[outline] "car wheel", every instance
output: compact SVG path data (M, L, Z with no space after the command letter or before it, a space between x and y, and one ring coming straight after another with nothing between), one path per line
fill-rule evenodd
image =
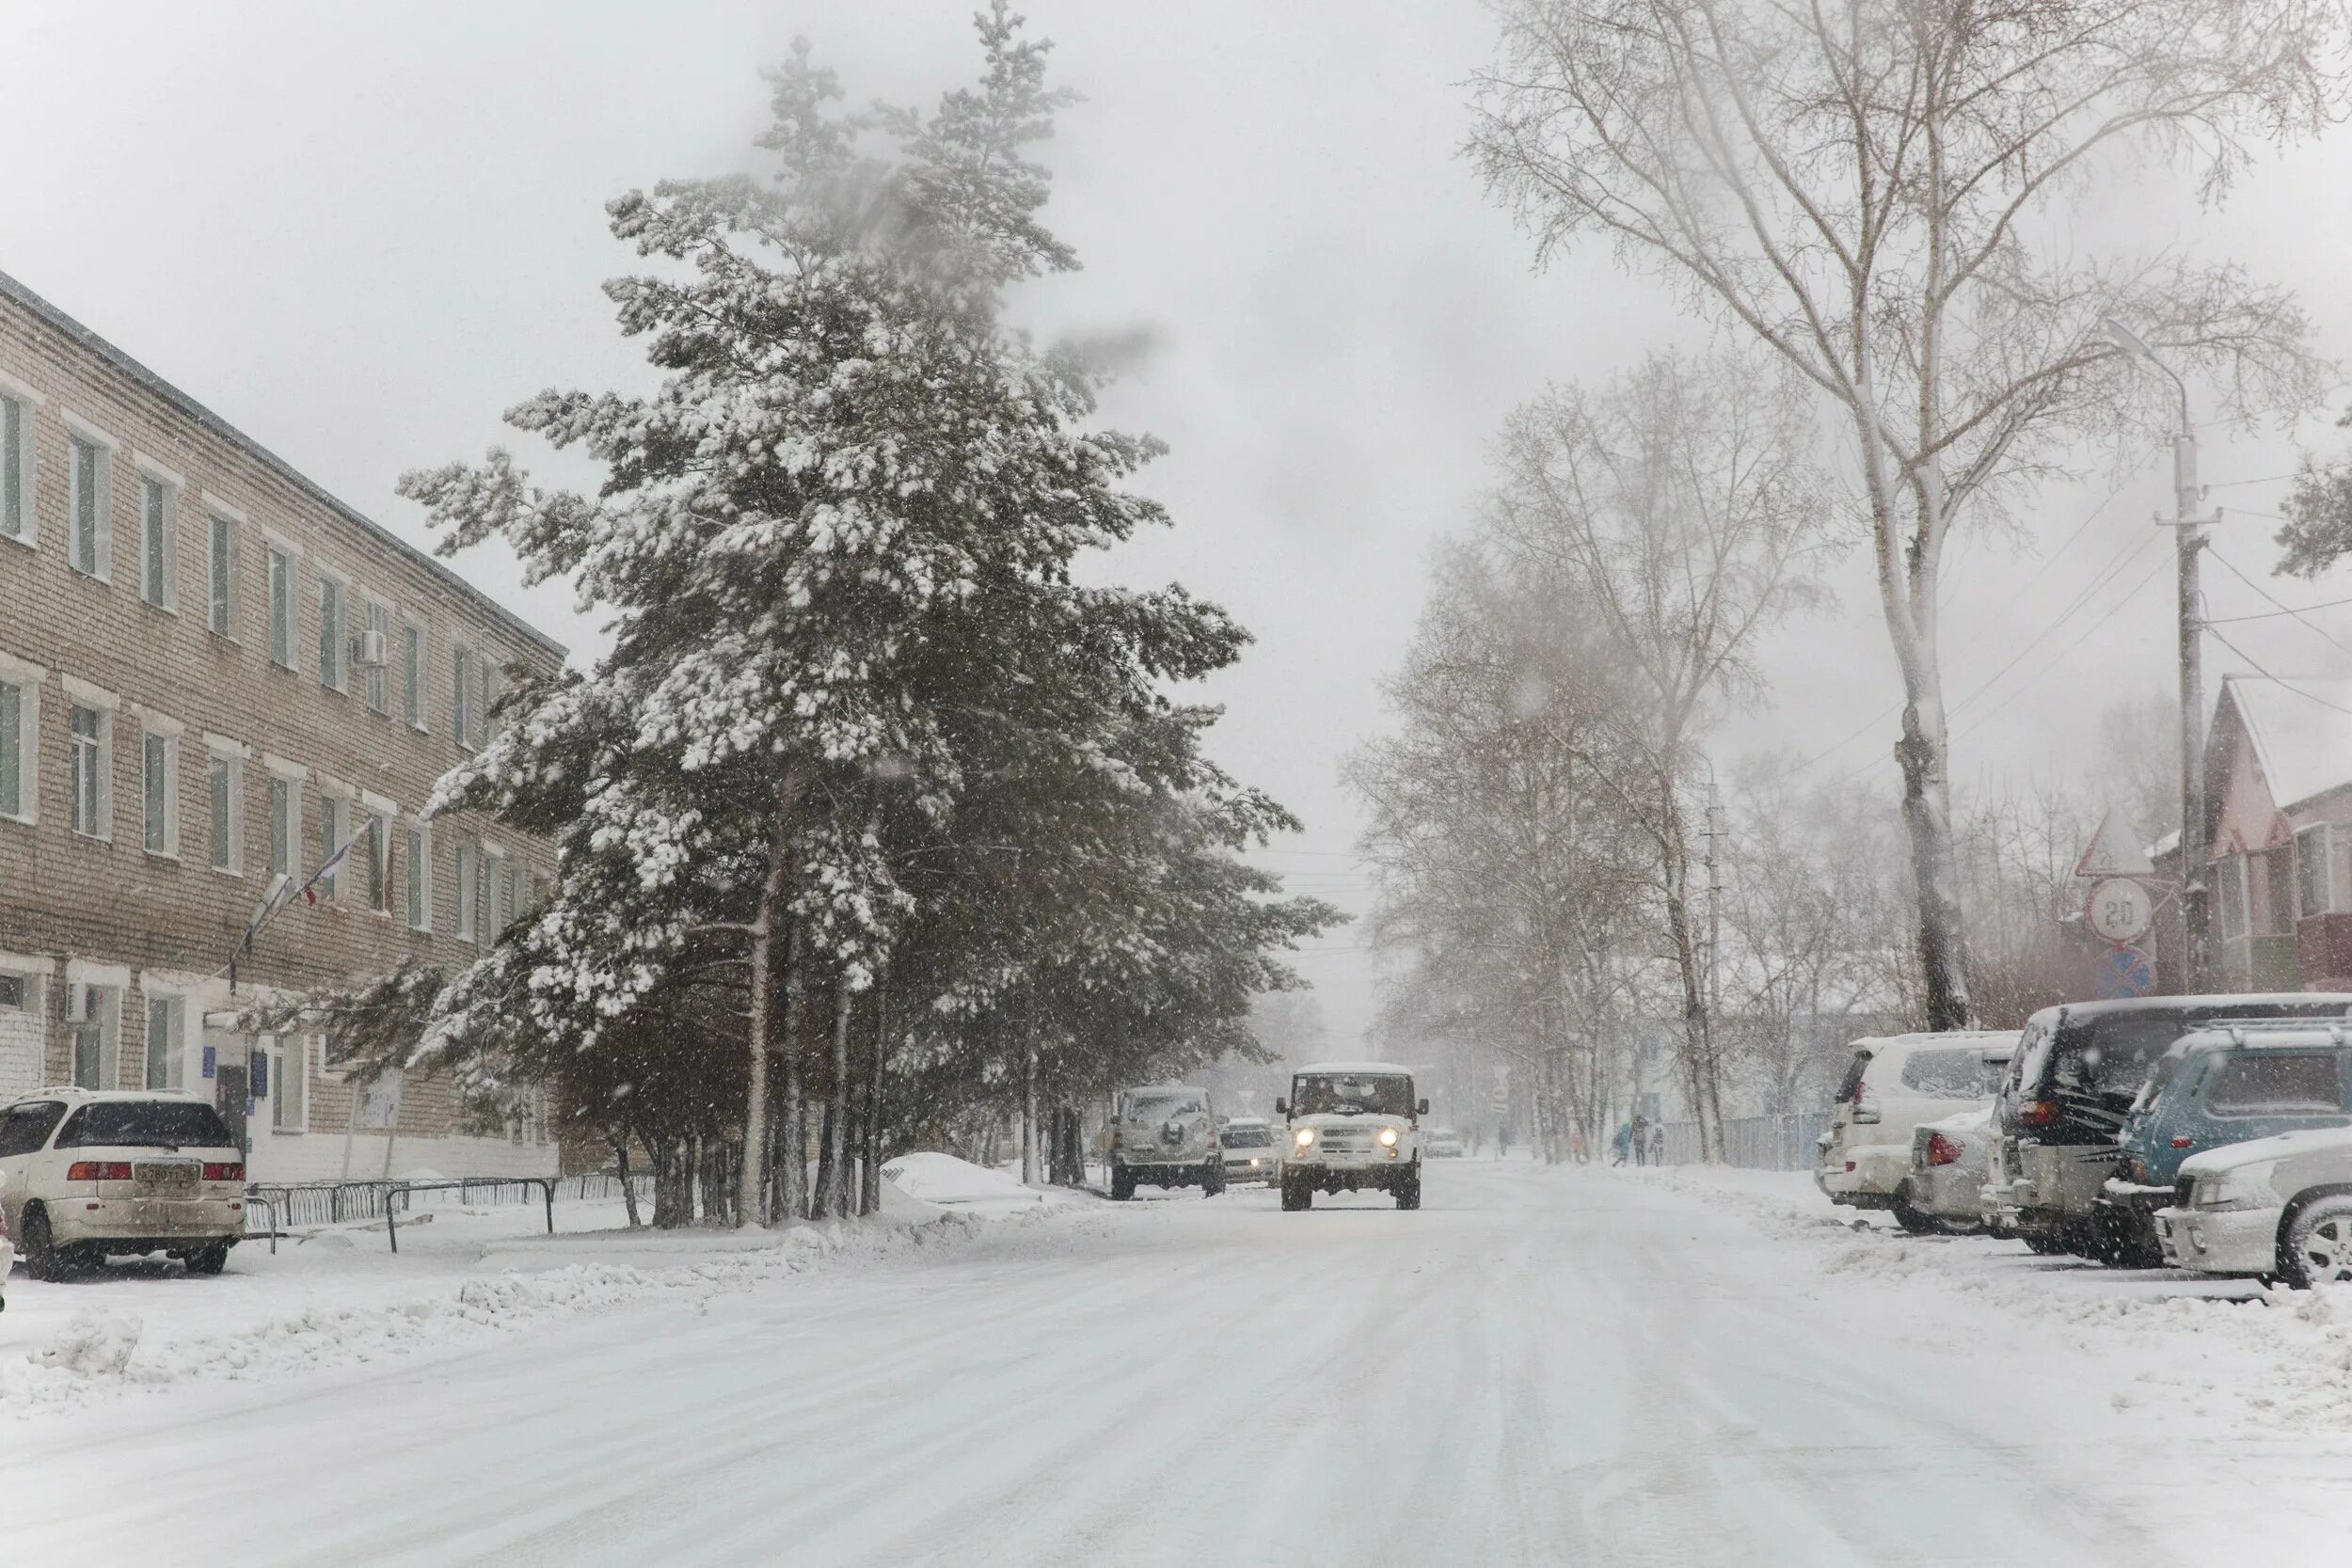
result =
M1418 1210L1421 1206L1422 1189L1420 1166L1417 1161L1411 1170L1397 1186L1394 1193L1395 1206L1398 1210Z
M2280 1272L2286 1281L2296 1288L2308 1288L2320 1283L2352 1282L2352 1194L2321 1198L2301 1210L2289 1224L2280 1248Z
M215 1243L196 1249L186 1255L185 1263L187 1271L191 1275L216 1275L222 1273L230 1249L227 1243Z
M1213 1162L1204 1170L1201 1183L1205 1196L1219 1196L1225 1190L1225 1176L1221 1164Z
M1286 1175L1280 1179L1281 1197L1281 1207L1284 1212L1298 1212L1308 1210L1311 1203L1311 1191L1304 1181Z
M21 1246L27 1277L37 1281L51 1281L62 1277L59 1259L54 1243L52 1228L44 1211L28 1206L22 1222Z
M2048 1232L2024 1231L2019 1233L2030 1251L2037 1255L2049 1256L2060 1254L2067 1250L2062 1239L2058 1236Z
M1907 1234L1916 1236L1939 1233L1945 1228L1936 1217L1912 1205L1908 1200L1907 1193L1899 1191L1891 1211L1898 1225Z
M1110 1175L1110 1196L1113 1200L1121 1202L1130 1201L1134 1196L1136 1183L1132 1172L1121 1166L1113 1165Z

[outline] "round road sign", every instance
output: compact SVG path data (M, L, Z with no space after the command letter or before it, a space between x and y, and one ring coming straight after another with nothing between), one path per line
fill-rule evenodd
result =
M2153 902L2144 885L2129 878L2109 878L2093 884L2086 909L2086 922L2091 931L2109 942L2126 943L2146 933L2153 922Z
M2094 992L2101 999L2147 996L2153 991L2155 978L2153 965L2146 954L2128 946L2119 946L2100 956L2095 965Z

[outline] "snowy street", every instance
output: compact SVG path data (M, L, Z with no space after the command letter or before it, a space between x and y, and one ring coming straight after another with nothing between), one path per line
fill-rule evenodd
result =
M1284 1216L1267 1191L1042 1210L865 1256L851 1249L804 1272L658 1291L504 1332L393 1345L363 1363L93 1395L66 1409L0 1404L10 1560L401 1563L1164 1563L1322 1561L1685 1563L2160 1563L2235 1560L2258 1519L2269 1565L2324 1561L2352 1524L2344 1329L2319 1312L2217 1300L2166 1301L2177 1285L2072 1269L1979 1241L1919 1243L1843 1230L1795 1176L1564 1170L1466 1161L1437 1166L1419 1214L1364 1196ZM241 1258L224 1281L122 1279L11 1292L9 1362L33 1312L72 1304L151 1316L238 1286ZM539 1265L493 1252L484 1271Z

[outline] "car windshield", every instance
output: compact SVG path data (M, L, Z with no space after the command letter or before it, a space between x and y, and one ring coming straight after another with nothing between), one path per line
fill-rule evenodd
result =
M235 1147L235 1140L214 1107L199 1102L168 1101L126 1101L91 1103L74 1112L56 1139L55 1148L130 1147L225 1148Z
M1270 1147L1272 1142L1270 1130L1261 1126L1239 1127L1230 1126L1223 1131L1222 1141L1226 1148L1243 1148Z
M1904 1088L1931 1098L1982 1099L1993 1096L2007 1067L2007 1060L1987 1061L1983 1051L1955 1048L1914 1052L1905 1058L1900 1074Z
M1131 1095L1127 1101L1126 1117L1132 1122L1150 1122L1180 1116L1206 1112L1205 1101L1199 1094L1178 1091L1156 1091Z
M1300 1115L1319 1114L1411 1116L1411 1080L1404 1075L1336 1073L1332 1074L1300 1074L1294 1082L1294 1113Z

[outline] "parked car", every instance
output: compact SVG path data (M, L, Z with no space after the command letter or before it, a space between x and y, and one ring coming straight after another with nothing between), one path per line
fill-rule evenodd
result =
M2352 1281L2352 1127L2287 1132L2202 1152L2183 1161L2176 1184L2176 1201L2154 1216L2166 1261L2206 1273L2274 1275L2296 1287Z
M1990 1164L1990 1147L1994 1138L1993 1107L1989 1102L1942 1120L1919 1123L1914 1130L1911 1166L1894 1212L1898 1221L1914 1233L1931 1230L1963 1232L1982 1229L1981 1191Z
M1219 1132L1226 1182L1279 1184L1280 1162L1276 1129L1263 1117L1232 1117L1224 1122Z
M53 1087L0 1106L0 1218L23 1253L29 1276L40 1280L66 1277L95 1266L106 1257L164 1251L183 1260L191 1274L217 1275L244 1232L245 1158L230 1130L210 1102L182 1090L113 1091Z
M1295 1073L1291 1098L1276 1101L1276 1110L1287 1118L1281 1179L1282 1206L1285 1211L1308 1210L1315 1194L1371 1189L1391 1193L1398 1210L1419 1209L1422 1196L1422 1153L1419 1117L1427 1113L1428 1101L1416 1099L1409 1069L1381 1062L1331 1062L1308 1066Z
M1169 1188L1199 1186L1211 1197L1224 1191L1225 1171L1219 1136L1207 1090L1190 1085L1146 1085L1120 1091L1116 1098L1108 1152L1110 1196L1117 1201L1129 1201L1138 1184Z
M1448 1128L1428 1129L1423 1138L1422 1150L1425 1158L1460 1158L1465 1156L1465 1146L1459 1132Z
M2159 1267L2166 1259L2153 1215L2173 1202L2180 1167L2198 1153L2285 1132L2352 1126L2352 1073L2344 1024L2275 1022L2229 1025L2185 1036L2157 1059L2131 1110L2119 1142L2118 1175L2106 1182L2098 1208L2101 1222L2117 1239L2115 1260L2137 1266Z
M1854 1055L1834 1099L1830 1125L1818 1141L1817 1185L1834 1203L1864 1209L1893 1210L1907 1229L1934 1229L1936 1225L1906 1196L1915 1129L1924 1121L1940 1120L1974 1104L1988 1103L2017 1037L2009 1032L1951 1031L1862 1038L1853 1042Z
M2224 1022L2341 1018L2352 1013L2352 995L2297 992L2277 994L2179 996L2068 1004L2040 1010L2029 1019L1997 1101L1998 1136L1984 1193L1987 1223L2014 1229L2038 1252L2070 1252L2110 1263L2141 1260L2113 1208L2102 1208L2106 1182L2119 1174L2122 1126L2153 1064L2183 1036Z

